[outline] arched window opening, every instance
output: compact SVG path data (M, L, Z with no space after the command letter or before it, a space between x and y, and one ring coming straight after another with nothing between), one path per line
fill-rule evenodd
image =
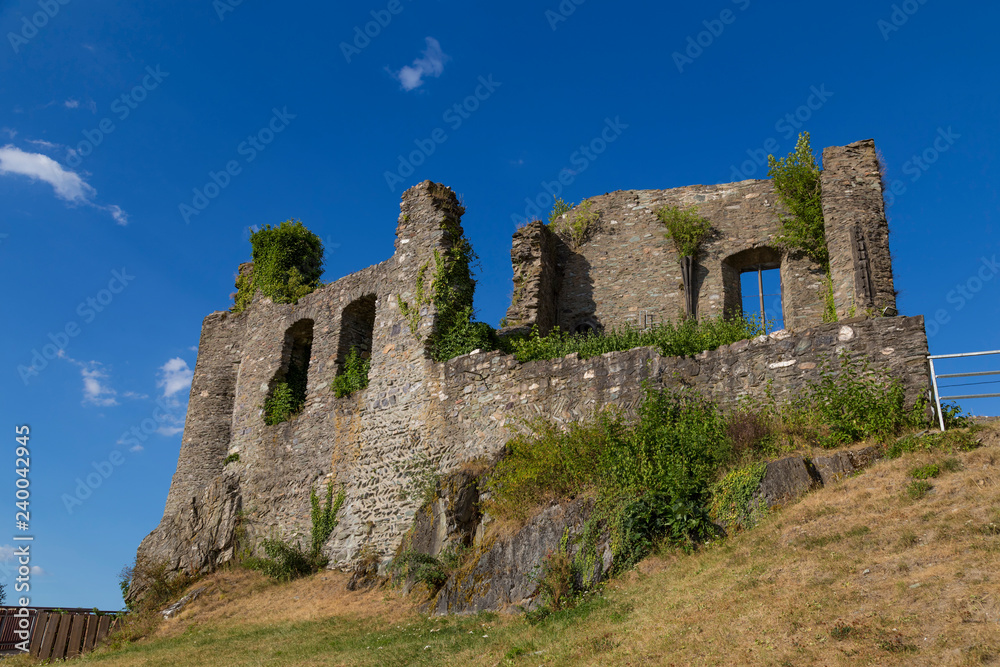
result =
M369 359L372 352L373 337L377 300L376 295L371 294L362 297L350 303L342 312L339 343L338 348L338 368L343 369L346 362L352 351L363 359Z
M269 392L264 404L264 419L267 424L272 425L286 421L301 412L306 400L308 381L308 371L312 348L314 322L310 318L297 322L287 329L284 338L282 352L282 363L269 384Z

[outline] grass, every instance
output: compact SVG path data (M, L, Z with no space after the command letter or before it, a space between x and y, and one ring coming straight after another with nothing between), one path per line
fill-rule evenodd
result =
M934 479L935 492L914 503L900 497L914 468L940 462L941 453L918 448L816 492L766 518L758 527L690 554L669 550L647 559L574 608L555 612L531 623L524 615L487 614L430 618L396 589L349 593L345 574L325 572L287 584L272 583L258 574L239 571L218 573L205 581L211 588L176 618L161 624L155 636L115 652L101 650L81 662L105 665L437 665L486 666L690 664L717 665L992 665L1000 656L1000 597L996 593L1000 554L1000 428L999 423L982 432L983 448L953 453L959 468ZM9 664L31 664L24 657Z

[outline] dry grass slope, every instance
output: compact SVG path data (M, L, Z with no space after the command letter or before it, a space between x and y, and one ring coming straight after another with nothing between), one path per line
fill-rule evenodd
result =
M481 615L430 619L417 613L418 600L403 598L396 592L349 593L345 576L329 572L288 584L275 585L250 572L219 573L208 580L211 589L178 617L162 624L155 636L118 651L103 651L83 661L103 665L643 665L965 665L1000 663L1000 426L997 422L982 434L983 447L966 453L923 452L876 464L867 471L816 492L770 517L756 529L689 555L668 552L651 558L608 586L603 594L533 625L522 616ZM940 472L924 495L908 493L914 468L937 463Z

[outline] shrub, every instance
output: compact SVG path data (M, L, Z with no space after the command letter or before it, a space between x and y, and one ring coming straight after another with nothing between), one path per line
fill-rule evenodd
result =
M810 134L804 131L799 136L795 149L785 158L776 159L773 155L768 156L769 174L780 200L792 215L782 217L782 233L777 240L791 249L800 251L828 270L829 258L825 235L821 196L820 171L810 145Z
M300 396L288 382L279 382L264 403L264 420L267 425L274 425L287 421L301 410L304 404L304 396Z
M756 496L768 464L759 462L731 471L713 487L710 514L711 518L722 525L731 532L752 529L766 514L768 505Z
M337 398L345 397L368 386L370 366L370 358L363 358L356 349L352 348L349 353L340 372L335 378L332 384L332 388Z
M734 455L738 457L748 454L760 453L774 438L771 415L761 410L751 408L747 406L742 406L727 416L726 432L727 436L732 444Z
M552 230L567 240L572 248L577 248L585 241L592 224L599 219L599 214L592 210L592 202L581 202L576 208L576 212L572 214L567 213L571 210L571 205L567 204L558 199L550 218L549 226Z
M556 198L553 208L549 215L548 220L550 225L554 224L557 219L563 214L568 212L573 209L573 204L565 202L562 198Z
M628 424L618 412L604 411L591 423L571 423L566 431L551 422L537 421L529 424L530 430L509 440L504 457L482 483L487 510L496 516L523 520L538 505L550 499L566 499L589 493L597 495L596 516L607 519L616 563L627 564L644 555L655 540L666 538L675 543L690 544L704 538L707 518L702 510L717 469L730 458L731 448L725 433L725 420L714 405L693 392L647 390L635 423Z
M920 466L913 469L910 474L914 479L923 480L934 478L938 476L941 470L939 466L935 464L927 464L929 465Z
M232 310L238 312L244 310L252 301L254 294L258 289L275 303L295 303L298 299L315 290L319 285L319 279L322 274L323 248L321 240L298 221L287 220L274 227L267 225L251 234L253 266L251 271L239 275L236 282L237 292Z
M695 257L701 244L711 231L711 222L707 219L697 214L697 207L683 210L675 206L669 206L657 210L657 216L667 229L667 238L671 239L679 256L684 257Z
M931 483L924 480L914 480L909 483L906 488L906 493L910 499L917 500L923 498L933 487Z
M616 569L627 569L651 553L657 541L663 541L689 549L692 545L714 535L715 528L706 510L696 501L678 498L662 492L653 492L628 505L621 514L619 536L617 543L615 565Z
M236 462L240 461L240 454L238 452L227 455L224 460L224 465L228 465L229 463Z
M833 447L866 439L883 442L907 428L926 424L924 405L921 401L909 409L905 404L905 390L900 380L889 377L884 371L872 371L867 361L861 364L852 363L847 355L841 355L839 371L826 366L821 372L819 380L811 383L781 413L784 429L803 435L808 440L825 447Z
M584 359L615 351L623 351L643 346L656 347L663 356L688 356L763 334L763 328L756 318L752 316L727 319L706 318L701 320L683 319L679 324L669 323L661 324L645 329L623 327L600 333L574 334L562 331L557 327L545 336L540 335L536 327L526 338L516 338L505 341L507 351L514 354L519 362L557 358L576 352Z

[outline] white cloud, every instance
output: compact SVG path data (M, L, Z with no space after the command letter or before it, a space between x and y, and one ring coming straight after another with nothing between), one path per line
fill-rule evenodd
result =
M11 545L2 545L0 548L0 562L12 561L15 556L15 548Z
M172 397L179 392L189 389L193 376L193 370L190 369L186 361L178 357L172 359L167 362L159 369L160 377L156 385L163 388L163 395L166 399Z
M43 576L48 573L40 567L36 565L31 567L31 574L38 576Z
M449 58L441 49L439 42L430 36L426 38L427 49L422 52L423 56L414 60L412 65L405 66L393 75L401 84L403 90L409 91L419 87L424 83L424 77L439 77L443 72L444 64Z
M41 180L52 186L57 197L73 203L88 203L90 197L96 194L95 190L90 186L76 173L65 169L49 157L41 154L25 152L9 144L0 149L0 174L18 174L27 176L34 180Z
M109 378L97 362L91 362L81 367L81 374L83 378L84 390L84 404L90 404L105 407L118 405L116 391L103 381Z
M80 105L80 101L73 99L69 99L64 102L65 107L71 109L77 109Z
M119 225L126 225L128 221L126 213L117 205L100 206L92 201L98 192L83 180L78 174L61 166L58 162L43 154L26 152L10 144L0 147L0 175L23 175L33 180L39 180L51 185L57 197L73 204L84 204L108 212Z
M61 148L61 146L57 144L43 140L27 140L27 143L40 146L51 150L55 150Z

